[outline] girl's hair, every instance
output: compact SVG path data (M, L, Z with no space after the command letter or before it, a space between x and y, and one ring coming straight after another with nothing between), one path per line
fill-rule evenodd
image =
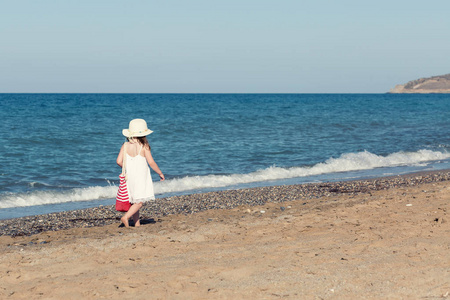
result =
M146 136L142 136L144 137L139 137L127 138L127 141L131 141L129 140L134 139L138 141L138 143L144 146L144 148L148 147L149 151L151 148L147 139Z

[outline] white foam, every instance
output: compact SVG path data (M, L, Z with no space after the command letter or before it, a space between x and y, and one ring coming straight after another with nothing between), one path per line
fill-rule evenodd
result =
M66 191L37 191L29 193L13 193L0 195L0 208L20 207L41 205L81 201L88 201L100 199L109 199L116 196L117 190L117 186L111 186L103 187L97 186L92 187L82 188L76 188Z
M342 155L338 158L331 158L324 162L315 165L311 167L302 167L282 168L274 166L261 170L246 174L191 176L181 178L171 179L161 182L155 182L155 192L159 194L197 190L212 188L218 188L235 185L272 180L277 180L318 175L331 173L373 169L383 167L389 167L415 165L425 164L425 162L449 159L450 153L427 150L420 150L416 152L399 152L384 156L380 156L366 151L355 153L347 153ZM0 209L3 208L49 204L77 201L86 201L115 198L118 186L113 185L104 187L99 186L84 188L77 188L62 192L60 191L37 191L29 193L4 194L0 195Z
M390 167L406 165L417 165L429 161L441 160L450 158L450 153L438 152L427 150L421 150L416 152L400 152L391 154L385 157L373 154L367 151L356 153L349 153L341 155L339 158L331 158L324 162L315 165L311 167L302 167L282 168L274 166L269 167L269 168L246 174L220 175L194 176L187 177L164 181L155 183L155 191L162 193L177 192L200 189L224 187L233 185L274 180L278 180L299 177L304 177L332 173L373 169L383 167Z

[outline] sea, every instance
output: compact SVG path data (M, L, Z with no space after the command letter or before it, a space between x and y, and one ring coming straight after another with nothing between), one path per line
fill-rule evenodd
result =
M153 132L149 137L153 157L167 178L162 183L152 171L156 198L221 190L266 186L366 179L384 176L393 176L415 172L450 169L450 94L0 94L0 219L5 219L114 204L121 170L115 161L124 139L122 132L133 118L144 118Z

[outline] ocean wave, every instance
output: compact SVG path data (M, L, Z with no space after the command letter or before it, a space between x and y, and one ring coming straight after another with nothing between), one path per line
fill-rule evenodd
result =
M191 176L155 183L155 190L161 193L178 192L210 188L218 188L227 186L257 182L287 179L298 177L305 177L333 173L363 170L367 170L384 167L392 167L405 165L418 165L426 162L446 159L450 158L450 153L427 150L420 150L416 152L401 152L395 153L385 156L380 156L367 151L355 153L347 153L342 155L338 158L331 158L324 162L315 165L311 167L301 167L283 168L274 166L254 172L246 174L218 175L196 176Z
M117 192L117 186L108 186L104 187L100 186L93 186L95 187L80 188L76 188L65 191L37 191L26 193L9 193L0 195L0 209L4 208L19 207L53 204L69 202L88 201L113 198Z
M299 167L283 168L274 166L246 174L191 176L166 180L162 182L155 182L155 192L159 194L183 192L193 190L199 190L211 188L219 188L236 185L267 181L288 179L298 177L304 177L342 172L374 169L384 167L409 166L425 164L426 162L450 159L450 152L444 151L420 150L416 152L396 152L383 157L366 151L355 153L346 153L337 158L331 158L322 163L309 167ZM118 186L111 185L109 186L98 186L83 188L76 188L66 191L37 191L26 193L13 193L0 195L0 208L20 207L81 201L88 201L115 198Z

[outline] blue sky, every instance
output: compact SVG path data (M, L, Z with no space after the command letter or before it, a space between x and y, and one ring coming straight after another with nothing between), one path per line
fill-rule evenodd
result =
M33 92L198 93L384 93L397 84L418 78L450 73L450 0L409 1L319 0L287 0L271 1L263 0L117 1L76 0L0 1L0 92Z

